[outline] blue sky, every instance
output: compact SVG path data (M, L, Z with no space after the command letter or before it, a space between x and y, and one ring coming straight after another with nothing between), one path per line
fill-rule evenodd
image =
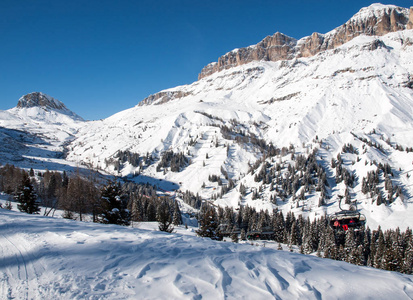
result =
M143 0L129 1L85 0L1 0L0 5L0 86L1 90L0 109L5 110L14 107L21 96L34 91L43 92L65 103L68 108L89 120L104 118L122 110L132 107L149 95L164 89L195 82L202 67L230 50L255 44L265 37L278 31L296 38L309 35L313 32L325 33L344 23L361 8L378 1L349 0L287 1L274 1L256 0L252 1L182 0L149 1ZM407 7L413 4L409 1L381 2Z

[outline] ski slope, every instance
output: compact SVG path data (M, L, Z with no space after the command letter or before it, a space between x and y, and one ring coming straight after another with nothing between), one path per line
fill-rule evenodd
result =
M142 229L80 222L31 215L0 209L0 299L7 299L225 299L413 299L413 276L364 267L360 267L340 262L244 244L234 244L230 242L221 242L180 234L170 234Z

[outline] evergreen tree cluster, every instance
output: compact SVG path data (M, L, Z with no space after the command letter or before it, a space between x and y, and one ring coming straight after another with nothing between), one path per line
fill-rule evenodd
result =
M208 176L208 180L211 182L217 182L220 187L223 184L221 179L220 176L221 175L215 175L213 174Z
M182 152L178 153L174 153L171 149L171 151L167 151L163 154L161 159L157 166L156 171L159 172L163 169L165 171L170 167L171 172L179 172L189 164L189 160Z
M167 197L160 197L156 194L156 190L154 186L147 184L124 183L122 187L123 192L126 194L127 206L131 214L131 219L138 222L145 221L157 221L164 224L162 228L168 228L170 227L165 225L170 221L175 225L182 225L182 218L178 202L174 201ZM166 211L168 211L169 216L167 216Z
M120 171L125 164L128 163L135 167L139 167L142 169L152 164L154 161L153 157L148 152L146 155L140 156L139 153L134 153L127 150L124 151L120 150L111 158L107 158L104 160L106 167L111 165L113 166L115 171Z
M257 148L267 157L272 157L280 154L280 149L276 148L272 143L268 143L263 139L258 138L253 132L249 131L248 127L242 124L237 122L235 119L231 119L228 125L224 125L224 121L218 118L214 118L221 121L222 125L211 124L211 126L216 126L220 128L220 131L224 139L236 141L237 143L246 147L252 146ZM260 124L255 123L254 126L260 127Z
M274 204L277 196L283 200L288 197L292 196L295 198L297 192L302 189L298 199L305 200L305 193L309 193L315 190L321 192L322 200L327 197L326 193L327 179L326 173L323 167L317 163L316 159L317 149L314 149L310 154L306 156L302 154L295 155L293 149L289 149L294 164L290 163L284 164L278 163L274 164L267 161L259 162L261 166L260 170L254 174L254 182L263 182L259 190L253 190L253 199L257 199L260 198L260 191L263 185L270 185L270 191L275 190L275 194L270 196ZM245 195L246 188L244 185L241 194L241 187L240 190L241 195ZM256 164L255 164L250 167L250 171L257 169Z
M380 143L374 142L372 142L372 141L368 139L363 137L359 137L353 134L353 135L366 144L371 147L373 147L383 152L384 151L383 147ZM376 133L374 132L370 133L372 134Z
M319 256L332 259L345 261L353 264L372 267L409 274L413 274L413 247L412 230L408 228L403 234L399 228L383 232L380 227L376 230L361 228L357 231L352 228L346 231L336 231L329 224L328 219L324 217L311 221L301 215L297 217L290 211L285 217L281 211L275 211L271 214L267 211L257 211L253 208L246 206L236 211L229 207L216 209L204 202L199 215L200 230L196 232L200 236L209 237L216 240L220 240L224 237L230 237L234 240L256 239L269 239L279 243L298 246L301 253L308 254L316 252Z
M337 161L332 160L332 167L336 169L336 183L344 182L346 186L351 187L353 187L355 182L355 175L348 170L348 169L343 166L343 161L339 153L337 156Z
M136 167L140 166L141 162L143 162L144 158L140 157L139 153L135 153L128 151L129 150L123 151L120 150L116 153L115 158L119 158L119 161L124 164L124 163L128 162L129 163L133 166Z
M182 193L182 199L184 202L185 203L196 209L200 209L200 208L202 204L202 200L198 193L196 195L193 193L189 191L184 191L186 192Z
M387 144L396 150L401 151L406 151L407 153L412 152L413 152L413 147L403 147L403 146L396 143L392 143L390 140L390 138L389 137L386 141Z
M402 190L400 186L394 185L392 181L393 173L389 164L381 164L381 163L377 165L377 170L368 172L366 177L363 177L362 182L362 192L369 195L373 200L371 201L376 201L376 205L387 204L391 204L395 198L399 197L403 197ZM387 200L383 198L383 194L379 186L384 180L384 187L384 188L387 193ZM382 177L385 179L383 180L381 179Z
M342 148L342 153L358 154L356 155L360 154L359 153L358 149L351 144L349 143L347 144L345 144Z
M217 214L215 209L212 205L205 204L201 206L200 211L198 215L199 228L196 232L198 236L205 237L209 238L213 240L222 240L222 235L219 230L219 226Z

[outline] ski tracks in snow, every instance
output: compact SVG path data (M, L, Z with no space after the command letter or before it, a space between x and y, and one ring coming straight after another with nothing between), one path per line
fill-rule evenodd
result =
M33 254L26 248L28 241L22 240L14 240L13 236L8 236L2 233L0 236L0 247L2 254L2 258L0 266L5 272L1 273L0 294L1 299L41 299L41 288L39 285L38 279L41 274L42 267L34 262L38 261ZM12 286L17 287L13 291Z

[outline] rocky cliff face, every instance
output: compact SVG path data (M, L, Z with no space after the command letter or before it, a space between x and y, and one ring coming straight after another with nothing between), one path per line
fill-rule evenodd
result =
M271 36L268 36L256 45L244 48L234 50L220 57L217 62L212 63L203 68L197 79L201 79L221 70L248 63L257 60L271 61L286 60L295 58L312 56L322 51L338 47L360 35L376 35L380 36L392 32L413 28L413 8L408 9L390 5L375 4L362 9L348 21L345 24L326 34L313 33L312 35L298 40L278 32Z

